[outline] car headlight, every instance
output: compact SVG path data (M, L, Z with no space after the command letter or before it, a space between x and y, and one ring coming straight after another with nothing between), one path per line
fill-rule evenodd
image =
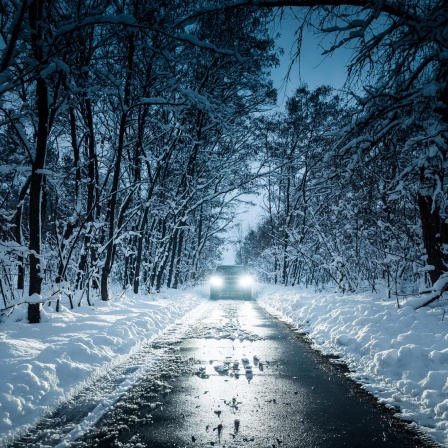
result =
M212 276L210 279L210 284L215 287L219 287L223 285L223 281L222 277L216 276Z
M248 275L247 275L240 277L239 282L239 286L244 287L248 287L252 285L253 281L252 277Z

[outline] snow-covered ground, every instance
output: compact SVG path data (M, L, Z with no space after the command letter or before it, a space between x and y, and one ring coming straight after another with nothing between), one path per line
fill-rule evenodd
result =
M361 383L384 403L399 408L403 419L414 421L437 441L448 448L448 323L442 307L415 311L412 303L403 301L399 310L395 302L384 300L384 296L371 294L341 295L329 293L316 293L312 290L269 285L260 287L257 296L258 303L274 314L299 327L308 334L316 349L328 354L339 355L349 366L352 378ZM46 306L41 324L28 325L25 309L17 309L8 317L0 321L0 370L2 374L0 385L0 445L54 406L68 398L97 372L117 364L201 304L208 297L205 287L186 291L165 291L159 295L136 297L128 295L107 303L97 302L94 306L56 312Z
M448 304L444 307L425 308L415 311L416 300L402 301L398 310L395 300L384 300L385 295L361 294L348 295L317 293L311 289L266 286L258 298L258 303L274 315L278 315L307 333L316 349L326 354L339 355L351 370L350 376L357 382L365 385L365 389L378 397L380 402L398 408L403 419L413 422L439 443L448 447L448 318L445 314Z
M0 369L2 380L0 384L0 446L4 445L14 435L46 412L76 393L80 386L97 372L104 372L123 361L144 344L154 338L204 301L207 294L203 287L186 291L165 291L158 294L135 297L128 294L109 302L97 301L92 307L84 306L70 310L64 308L59 312L55 312L54 307L43 307L41 314L41 323L29 325L25 308L16 308L9 317L0 319Z

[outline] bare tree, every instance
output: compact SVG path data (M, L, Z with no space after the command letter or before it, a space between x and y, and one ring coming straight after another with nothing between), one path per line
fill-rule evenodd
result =
M308 24L318 32L333 36L333 42L323 54L328 54L345 45L349 45L354 48L353 57L349 65L347 87L351 89L358 106L358 112L352 126L347 128L339 147L339 155L351 163L354 154L366 155L372 147L405 124L409 130L409 138L402 147L402 151L416 151L420 162L412 168L419 176L420 187L417 193L420 216L422 238L427 258L427 269L432 285L442 280L438 287L443 288L448 282L445 275L448 264L448 254L446 250L448 239L446 172L448 141L448 68L446 35L448 27L448 8L444 0L405 0L401 1L385 0L360 1L356 0L323 0L315 1L255 0L248 2L225 2L215 8L238 8L245 7L282 8L288 7L303 8L304 22L298 25L300 42L301 31ZM199 8L190 18L203 13ZM299 45L297 55L301 56Z

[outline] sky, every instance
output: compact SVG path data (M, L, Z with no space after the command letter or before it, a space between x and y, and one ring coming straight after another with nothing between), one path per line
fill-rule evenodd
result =
M284 53L280 58L280 66L272 71L272 77L274 81L274 86L279 90L278 103L280 107L285 103L285 97L290 96L301 83L306 83L311 90L323 85L329 85L337 89L342 88L346 78L346 66L351 56L351 51L347 49L338 49L334 54L323 56L322 52L327 49L329 40L322 40L322 35L315 35L312 30L305 28L302 41L300 62L295 62L292 67L289 80L284 84L290 62L297 49L297 37L295 33L300 24L300 18L294 15L294 11L290 10L285 12L276 30L281 34L276 44L283 49Z

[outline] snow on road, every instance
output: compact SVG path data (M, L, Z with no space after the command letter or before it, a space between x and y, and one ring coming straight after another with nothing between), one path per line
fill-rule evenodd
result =
M325 353L339 355L349 366L352 378L361 383L385 404L399 408L402 417L415 422L442 445L448 446L448 324L442 307L415 311L412 303L403 301L401 309L397 309L395 302L370 294L344 295L329 293L316 293L312 289L272 286L261 286L257 294L258 303L271 312L299 327L308 334L315 348ZM153 296L124 296L119 300L58 312L46 307L40 324L28 325L25 309L17 309L8 317L3 316L0 322L0 368L3 380L0 384L0 446L26 426L72 395L96 372L118 363L158 335L203 302L208 295L205 287L183 291L167 291Z

